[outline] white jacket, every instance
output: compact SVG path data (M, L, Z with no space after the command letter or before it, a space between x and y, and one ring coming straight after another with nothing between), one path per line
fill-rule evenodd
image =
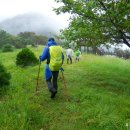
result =
M66 50L66 54L67 58L68 56L73 57L74 55L74 51L70 48Z

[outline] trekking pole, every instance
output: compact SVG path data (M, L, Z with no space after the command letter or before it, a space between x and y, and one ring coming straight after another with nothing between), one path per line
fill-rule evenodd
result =
M39 60L39 65L38 70L37 81L36 88L36 92L38 91L38 87L39 81L38 83L39 79L40 69L41 64L41 60Z
M64 87L66 91L66 96L69 97L69 92L66 85L66 81L62 70L61 69L62 75L62 76L64 83Z

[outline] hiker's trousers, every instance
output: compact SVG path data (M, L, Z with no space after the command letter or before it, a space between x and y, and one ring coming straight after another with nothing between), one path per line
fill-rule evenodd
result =
M67 65L69 62L69 60L72 65L72 58L69 54L67 57Z
M47 81L48 89L51 91L55 91L53 92L57 91L58 87L57 78L58 80L59 71L52 71L52 75ZM53 77L53 81L52 79Z

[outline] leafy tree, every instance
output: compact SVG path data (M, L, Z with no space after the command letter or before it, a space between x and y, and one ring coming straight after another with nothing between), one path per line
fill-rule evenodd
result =
M25 49L21 49L23 50L21 51L17 54L16 61L16 65L23 67L28 66L36 65L38 62L38 60L33 52L29 49L27 48L23 48Z
M55 10L57 14L62 13L68 12L74 15L71 18L71 23L68 29L69 29L70 33L71 33L73 29L73 32L77 34L71 36L77 40L80 38L87 40L91 45L93 43L94 45L99 44L105 43L120 44L126 44L129 48L130 46L130 5L129 1L125 0L86 0L88 1L82 0L54 0L57 2L62 2L64 5L56 9Z
M26 47L26 43L24 39L23 39L18 36L13 36L12 39L12 45L14 45L17 49L21 48L25 48Z
M17 48L25 48L27 44L28 45L36 45L34 46L39 45L45 45L47 41L48 38L46 36L38 35L37 35L33 32L22 32L16 36L14 36L10 34L3 30L0 30L0 47L2 48L5 44L9 44L12 45Z
M73 21L71 21L68 29L63 30L61 35L63 35L62 37L71 43L73 41L79 45L77 46L83 46L81 45L89 47L91 46L92 47L94 52L92 53L96 53L97 47L101 45L99 44L104 44L105 41L108 41L107 37L105 38L102 37L101 32L96 26L98 26L97 24L93 25L94 24L89 23L89 21L83 22L83 19L79 18L74 18Z
M25 40L17 36L14 36L10 34L3 30L0 30L0 46L1 48L7 44L9 44L15 46L17 48L23 48L27 45L26 44Z
M9 85L10 82L9 81L11 78L11 74L7 72L7 71L4 66L0 63L0 87L2 87L6 85Z
M33 32L22 32L17 35L20 37L25 41L26 41L26 44L29 45L30 44L34 46L41 45L45 45L47 41L48 38L46 36L38 35L37 35Z
M40 35L36 35L35 38L35 44L38 45L45 45L47 42L48 38L45 36Z
M0 30L0 47L2 47L6 44L12 44L12 35L8 34L6 31L2 30Z
M36 34L33 32L22 32L17 35L25 39L29 39L27 38L33 39L34 38Z

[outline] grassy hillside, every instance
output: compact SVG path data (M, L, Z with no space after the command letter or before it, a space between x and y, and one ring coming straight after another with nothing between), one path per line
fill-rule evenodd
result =
M37 74L38 70L38 66L22 68L17 67L15 64L16 55L19 50L16 51L9 53L0 53L0 60L12 75L11 83L7 92L1 95L0 104L0 130L126 130L130 129L130 126L126 127L127 122L130 125L130 61L125 60L112 57L105 56L101 57L92 55L83 54L80 62L72 64L66 65L66 60L63 66L65 70L64 75L67 83L67 87L69 92L69 98L66 94L63 81L60 77L58 81L59 86L59 90L55 99L50 99L50 94L48 90L46 85L44 73L45 63L42 63L41 68L39 83L38 94L35 93ZM33 52L38 56L42 53L42 47L38 48L32 48Z

